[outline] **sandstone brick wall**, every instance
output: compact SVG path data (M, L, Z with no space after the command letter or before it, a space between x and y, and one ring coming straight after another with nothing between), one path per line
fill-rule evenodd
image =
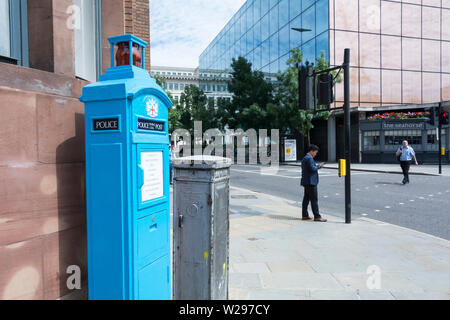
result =
M150 29L149 4L149 0L124 0L124 21L125 33L129 34L133 34L147 42L150 46ZM151 46L147 47L145 61L146 59L146 69L150 71L150 47Z
M82 280L87 281L86 242L85 180L84 149L84 107L77 99L81 94L81 89L85 82L69 77L36 70L2 64L0 75L0 252L0 299L55 299L70 293L65 284L67 277L66 270L69 265L78 265L82 272Z
M0 63L0 299L55 299L71 294L77 298L87 298L86 290L79 292L69 291L66 286L68 266L75 265L81 268L83 290L87 288L87 256L85 190L84 107L78 100L82 93L82 88L87 82L74 78L74 63L73 32L65 27L67 16L65 10L74 0L29 0L30 37L39 37L40 32L46 32L41 41L30 40L30 64L45 71ZM149 42L149 30L145 25L148 21L148 0L103 0L102 13L102 23L103 71L109 67L110 55L108 37L130 32ZM40 18L51 16L51 21L40 24ZM150 54L147 50L148 68ZM41 49L43 45L53 47Z

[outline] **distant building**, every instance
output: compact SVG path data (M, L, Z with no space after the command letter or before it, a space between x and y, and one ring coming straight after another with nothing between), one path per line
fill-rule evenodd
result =
M198 68L167 67L159 66L151 66L151 76L159 76L165 79L166 81L164 88L171 93L175 100L179 100L186 86L191 85L195 85L201 89L205 93L208 98L213 98L216 100L220 98L232 99L232 94L228 92L228 82L231 78L230 74L223 72L214 71L209 72L205 71L200 74Z
M190 85L194 85L199 86L199 82L198 69L191 68L171 67L151 66L151 73L152 77L159 76L165 79L166 81L164 88L165 89L172 94L173 98L178 101L186 86Z

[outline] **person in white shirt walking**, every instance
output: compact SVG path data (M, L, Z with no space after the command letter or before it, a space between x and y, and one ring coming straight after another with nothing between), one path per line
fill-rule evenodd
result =
M397 151L396 156L399 157L400 163L404 177L403 181L401 182L404 184L408 184L410 183L409 176L410 167L413 160L417 166L418 164L419 166L416 156L415 152L413 148L409 146L408 141L404 140L406 141L403 141L402 145Z

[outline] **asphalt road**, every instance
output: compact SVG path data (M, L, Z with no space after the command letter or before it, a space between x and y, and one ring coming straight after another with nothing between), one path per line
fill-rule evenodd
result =
M352 172L352 209L353 217L365 217L412 229L446 239L450 241L450 177L422 176L410 176L411 184L402 186L402 175L392 174L357 172ZM281 166L278 172L262 170L260 166L236 166L232 167L230 185L272 195L298 202L300 218L301 214L301 202L303 195L303 190L300 186L301 167ZM320 169L319 204L321 214L325 216L330 215L341 217L344 222L345 210L345 179L337 177L337 170Z

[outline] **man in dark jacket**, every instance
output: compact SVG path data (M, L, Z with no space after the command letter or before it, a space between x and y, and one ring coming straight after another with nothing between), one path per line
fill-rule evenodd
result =
M327 222L327 220L322 218L319 213L318 198L318 192L319 176L317 171L324 167L324 162L319 165L315 163L314 158L318 155L319 149L316 145L312 145L308 147L308 152L302 161L302 173L301 184L304 188L304 195L302 207L302 220L313 220L309 217L308 210L308 206L310 201L314 216L314 221L321 222Z

